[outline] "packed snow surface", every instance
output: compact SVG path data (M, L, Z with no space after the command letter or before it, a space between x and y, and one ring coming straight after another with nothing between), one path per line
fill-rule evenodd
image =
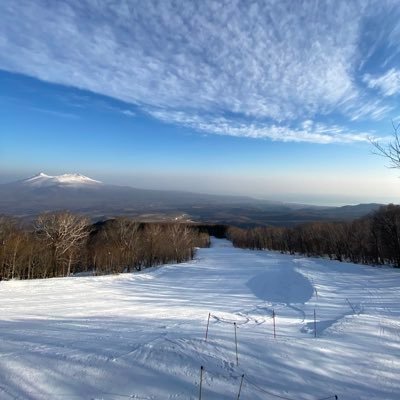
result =
M62 278L45 280L0 282L0 399L11 399L199 399L200 366L204 366L202 400L237 399L242 373L244 377L240 399L277 399L316 400L337 395L339 399L399 399L400 390L400 270L363 266L320 259L310 259L263 251L249 251L233 248L228 241L214 239L211 248L199 250L194 261L183 264L166 266L138 273L115 276ZM276 313L276 339L273 334L272 310ZM238 366L235 349L235 321L237 326ZM208 314L211 313L207 342L205 337ZM316 313L316 339L314 335L314 309Z
M46 175L42 172L32 177L21 181L22 184L31 186L36 187L43 187L57 185L85 185L100 184L101 182L90 178L80 174L66 174L55 176Z

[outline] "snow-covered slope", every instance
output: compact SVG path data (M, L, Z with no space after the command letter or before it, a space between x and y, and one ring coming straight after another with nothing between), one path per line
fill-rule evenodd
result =
M37 187L44 187L58 185L56 186L65 185L86 185L101 184L101 182L90 178L80 174L66 174L55 176L46 175L42 172L34 176L18 182L23 185L27 185Z
M214 239L212 249L201 249L193 262L167 266L142 273L100 277L83 277L28 281L0 282L1 319L0 324L0 399L6 399L174 399L199 399L200 366L204 366L202 400L237 399L241 376L245 374L240 400L280 399L315 400L337 395L339 399L397 399L400 392L400 271L290 256L267 252L253 252L232 248L228 241ZM236 364L234 321L237 325L238 360ZM276 312L276 339L273 335L272 310ZM205 338L207 318L209 311L211 315L207 342ZM314 338L314 309L316 313L317 338Z

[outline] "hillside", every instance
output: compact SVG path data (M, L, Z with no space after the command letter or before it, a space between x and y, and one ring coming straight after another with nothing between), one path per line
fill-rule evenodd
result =
M125 398L155 400L174 399L199 399L200 366L204 365L203 399L224 400L237 398L241 376L245 374L240 398L256 400L277 398L298 400L333 399L335 394L340 399L397 399L400 391L400 362L397 355L400 337L400 276L398 270L369 267L345 263L283 255L277 253L234 249L228 241L214 239L212 248L199 250L195 260L186 264L170 265L140 273L98 277L79 277L43 280L0 282L0 300L2 307L0 354L0 398L5 399L120 399ZM238 365L235 356L234 321L237 325ZM276 312L276 339L273 335L272 310ZM208 312L211 316L207 342L205 336ZM313 313L316 309L316 339L314 335Z

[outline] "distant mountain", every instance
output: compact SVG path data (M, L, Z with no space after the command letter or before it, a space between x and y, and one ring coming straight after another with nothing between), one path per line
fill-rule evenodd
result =
M80 174L67 174L56 176L40 173L32 177L15 182L0 185L0 213L30 218L42 212L62 210L68 210L85 214L96 220L119 215L129 215L145 220L189 220L203 222L224 223L245 226L269 225L280 226L289 226L301 223L320 220L339 220L356 218L367 214L381 206L377 204L363 204L355 206L333 207L323 207L258 200L250 197L214 195L177 191L155 190L140 189L126 186L109 185Z
M102 182L95 180L80 174L65 174L57 176L51 176L44 174L42 172L34 176L14 183L14 185L22 185L39 188L39 187L60 186L72 186L91 185L102 184Z

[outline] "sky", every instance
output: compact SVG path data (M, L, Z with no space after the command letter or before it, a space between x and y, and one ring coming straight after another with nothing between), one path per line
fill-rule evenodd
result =
M363 202L400 202L400 171L387 168L387 160L374 154L370 139L386 143L393 133L392 122L400 122L400 4L398 0L256 1L127 1L67 0L61 1L1 0L0 5L0 182L7 182L44 172L48 174L81 173L104 182L145 188L184 190L206 193L245 195L273 200L318 204L353 204Z

